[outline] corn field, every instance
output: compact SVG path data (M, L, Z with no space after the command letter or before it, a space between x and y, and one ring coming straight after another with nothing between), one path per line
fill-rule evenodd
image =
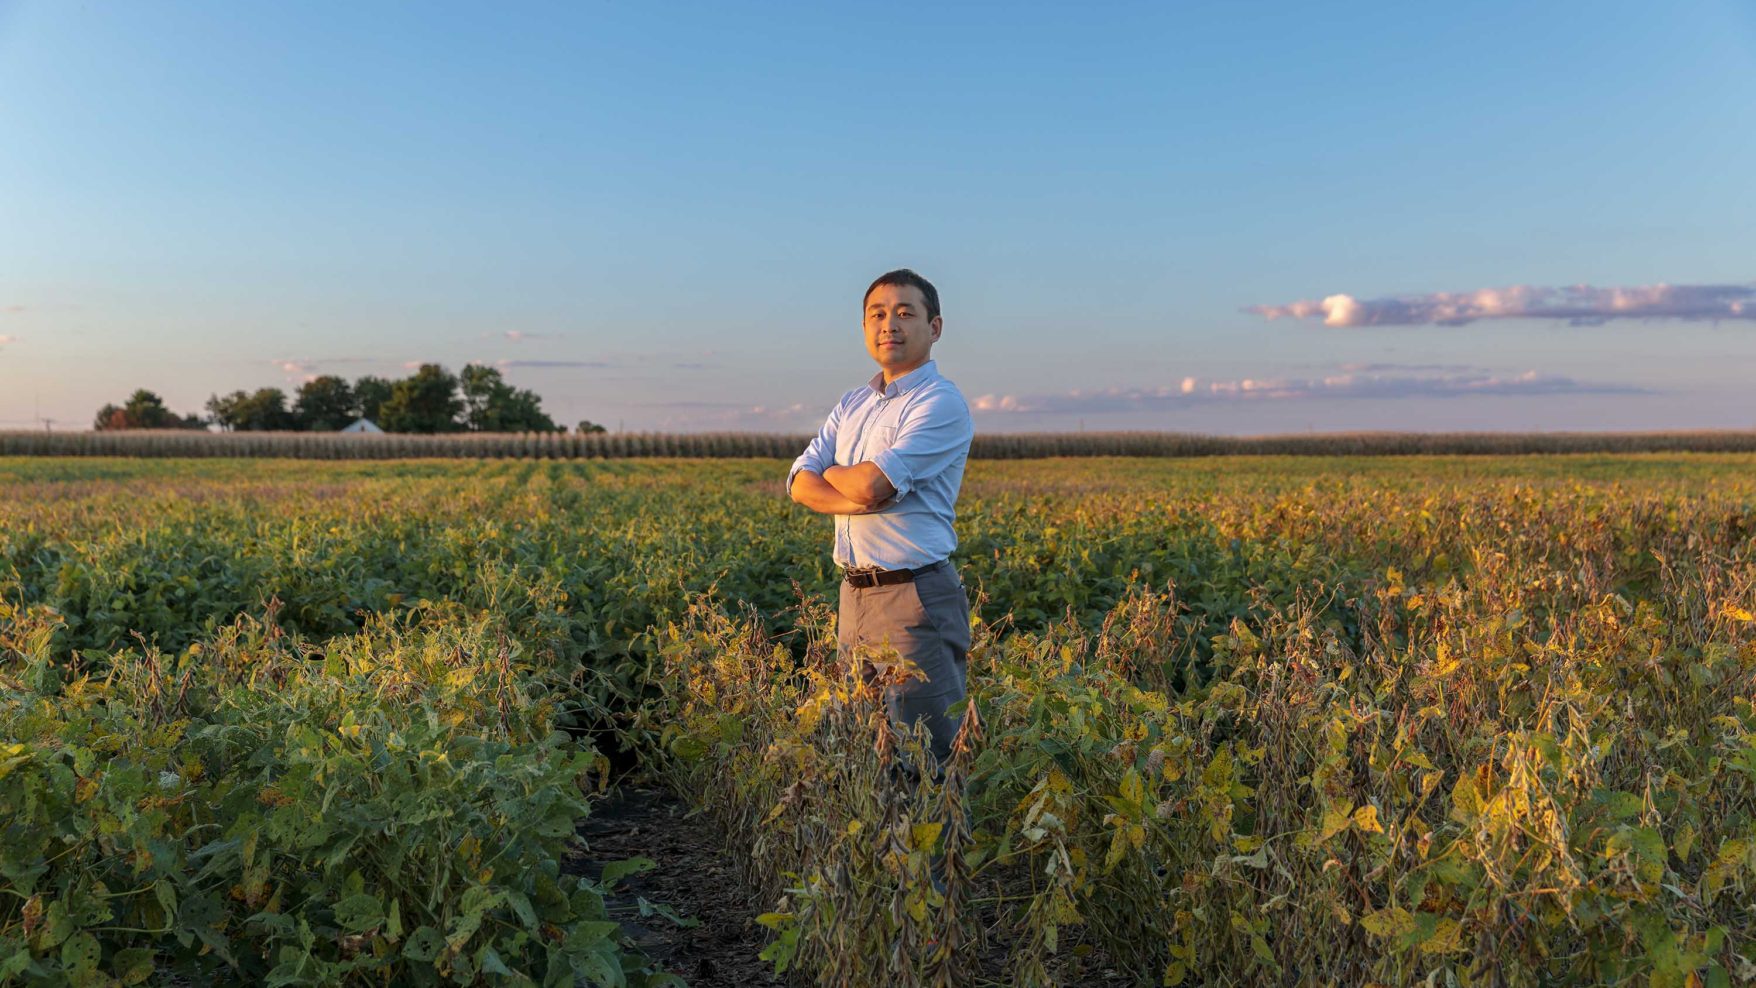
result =
M435 435L272 432L209 432L182 430L132 430L97 432L0 431L0 456L259 457L366 460L424 458L594 459L640 457L730 458L790 458L803 449L810 436L755 433L537 433L515 434L459 433ZM1548 453L1756 452L1756 432L1744 431L1642 433L1359 433L1234 437L1155 432L1116 432L977 435L970 454L979 460L1085 456L1176 457L1243 455L1379 456L1424 455L1514 455Z

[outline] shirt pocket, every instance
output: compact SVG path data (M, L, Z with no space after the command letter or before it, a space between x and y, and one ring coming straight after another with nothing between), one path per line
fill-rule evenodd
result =
M867 450L867 460L878 453L889 449L894 445L898 429L894 426L878 426L873 429Z

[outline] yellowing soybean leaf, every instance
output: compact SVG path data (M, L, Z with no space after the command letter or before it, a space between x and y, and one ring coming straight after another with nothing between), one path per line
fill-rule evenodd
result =
M1344 801L1329 806L1325 809L1319 835L1319 840L1324 841L1346 829L1350 825L1351 819L1352 804Z
M1476 786L1472 773L1466 771L1460 774L1459 778L1451 793L1451 816L1461 822L1470 823L1480 816L1483 806L1483 800Z
M1462 948L1462 928L1458 922L1449 918L1439 918L1434 926L1433 933L1419 944L1421 952L1430 954L1454 952Z
M1377 807L1370 805L1362 805L1352 814L1352 823L1359 830L1366 833L1383 833L1384 829L1378 819Z
M1111 842L1104 861L1103 869L1106 874L1112 871L1120 862L1125 855L1128 847L1124 828L1119 828L1113 832Z
M1415 920L1410 912L1399 907L1392 907L1378 910L1360 917L1359 923L1368 933L1381 938L1391 938L1405 935L1415 930Z
M1141 777L1138 772L1133 769L1129 769L1122 780L1120 788L1122 798L1131 805L1138 806L1145 801L1145 791Z
M1065 795L1071 794L1072 785L1069 779L1058 769L1052 769L1048 778L1048 789L1056 794Z

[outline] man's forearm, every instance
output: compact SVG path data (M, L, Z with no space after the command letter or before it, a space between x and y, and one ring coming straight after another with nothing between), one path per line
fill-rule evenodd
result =
M873 507L848 497L839 491L819 474L808 470L801 470L794 476L791 486L791 499L816 512L835 515L849 515L868 513Z
M897 492L884 474L874 463L868 461L851 466L830 466L823 471L823 479L844 496L858 503L875 506L885 501Z

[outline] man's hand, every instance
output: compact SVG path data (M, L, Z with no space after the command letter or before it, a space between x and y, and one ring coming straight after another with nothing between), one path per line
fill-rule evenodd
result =
M870 513L885 507L884 502L868 503L852 499L828 482L823 476L808 470L801 470L794 476L791 486L791 499L815 512L834 515L852 515ZM825 473L845 468L831 467Z
M825 469L821 477L849 500L871 506L881 505L896 494L896 490L884 473L871 460L852 466L832 466Z

